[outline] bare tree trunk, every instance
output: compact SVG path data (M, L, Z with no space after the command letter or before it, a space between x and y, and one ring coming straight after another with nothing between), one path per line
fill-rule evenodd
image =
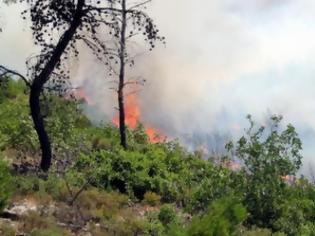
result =
M126 149L127 149L126 127L125 121L125 117L124 96L125 74L125 61L126 39L127 17L126 0L122 0L122 23L120 39L120 66L119 81L118 94L119 116L120 141L122 146Z
M69 28L60 39L50 59L47 63L42 71L38 76L34 78L30 93L29 102L30 108L35 130L36 130L39 140L42 153L41 165L40 166L43 171L48 171L51 165L52 154L50 141L48 135L46 131L43 117L41 113L40 106L40 95L43 89L44 84L48 81L51 74L60 60L61 57L77 30L81 23L81 19L83 15L83 7L85 3L85 0L78 0L77 8L72 21Z
M42 170L46 171L50 168L52 156L52 153L50 141L47 133L45 129L43 117L42 117L40 109L40 102L39 98L40 96L41 88L35 88L32 86L31 88L29 102L30 108L35 130L36 130L40 144L41 149L42 153L42 157L40 166Z

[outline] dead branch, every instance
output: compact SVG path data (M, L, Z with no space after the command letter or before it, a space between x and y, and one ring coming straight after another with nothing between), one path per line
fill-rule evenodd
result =
M7 68L4 66L0 65L0 79L7 76L14 76L18 77L23 80L28 87L32 86L31 85L30 83L25 76L24 76L18 72Z

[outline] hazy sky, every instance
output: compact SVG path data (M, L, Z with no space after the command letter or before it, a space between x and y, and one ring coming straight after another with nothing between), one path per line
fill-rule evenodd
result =
M307 160L312 160L315 149L315 26L315 1L311 0L161 0L155 0L148 9L167 40L166 47L160 46L153 53L140 56L133 73L145 76L148 82L139 96L144 121L162 129L166 133L179 135L185 139L185 135L192 134L230 133L236 138L247 125L245 117L250 113L261 123L269 114L282 114L285 118L285 123L289 122L296 126L303 139ZM36 52L32 46L31 37L27 29L27 24L20 19L17 8L0 8L1 17L0 22L4 27L3 32L0 36L0 63L23 71L25 58ZM76 64L76 81L82 82L99 107L105 112L104 117L110 118L114 112L112 104L111 91L107 89L108 84L92 59ZM91 72L89 68L96 68ZM100 86L106 88L99 90Z

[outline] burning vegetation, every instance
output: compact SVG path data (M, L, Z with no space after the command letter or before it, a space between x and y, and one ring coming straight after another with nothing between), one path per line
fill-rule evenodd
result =
M125 122L127 126L131 129L135 129L142 123L141 120L141 112L137 96L134 94L129 94L125 99ZM162 135L158 130L144 123L144 127L147 135L151 143L155 143L162 142L166 140L166 136ZM115 126L119 127L119 114L116 114L112 121L112 122Z
M27 5L23 15L30 23L35 45L41 47L40 53L27 62L28 69L27 78L17 72L0 65L0 236L20 235L41 236L45 235L64 236L108 235L113 236L137 235L146 236L251 236L315 236L315 183L298 176L302 163L302 143L293 125L281 126L282 116L271 116L269 129L256 124L248 115L249 127L238 141L226 144L226 154L213 157L206 145L200 146L199 150L189 150L175 140L167 140L162 131L144 121L138 94L128 94L125 87L143 85L143 80L128 80L126 66L133 68L135 58L128 41L139 34L144 45L153 50L158 42L165 42L165 38L160 36L157 27L145 10L150 1L114 0L102 1L74 0L19 0ZM80 52L79 41L88 48L103 67L107 79L113 82L116 99L118 107L117 114L106 124L95 125L78 105L77 100L83 100L89 106L96 106L83 88L77 88L70 97L66 92L72 89L67 87L71 74L66 62L68 58L77 58ZM234 130L241 130L241 126L233 126Z
M49 99L54 105L50 107L47 122L48 131L54 142L54 168L46 175L36 169L40 152L27 107L27 89L22 81L9 80L0 84L0 174L0 234L5 236L18 235L53 235L60 236L87 235L100 235L189 236L195 231L199 235L222 236L219 232L229 232L225 235L260 235L313 236L304 232L314 232L314 198L315 188L313 183L297 176L301 163L301 145L300 140L293 126L289 125L285 129L280 128L281 117L271 117L272 130L257 126L249 116L250 126L241 139L227 145L229 155L206 160L197 152L190 152L175 141L160 142L151 138L151 143L147 141L147 135L138 131L141 120L141 111L137 97L133 95L126 97L126 121L130 129L130 147L125 151L119 144L119 135L118 128L111 124L94 126L77 106L77 101L61 99L56 95L49 95ZM146 125L147 134L155 135L159 131ZM78 97L86 101L86 93L79 90ZM235 158L240 160L242 165L232 162ZM112 122L117 124L117 114ZM2 221L1 217L11 218ZM218 221L226 223L218 225ZM301 217L295 218L296 213Z

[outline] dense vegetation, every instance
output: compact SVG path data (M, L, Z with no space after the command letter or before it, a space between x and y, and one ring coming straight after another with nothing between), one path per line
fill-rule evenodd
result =
M24 232L28 235L85 235L84 232L89 232L93 235L194 235L198 236L225 235L315 235L315 186L305 179L295 177L301 164L301 154L302 144L293 126L282 127L280 117L271 117L272 125L268 129L258 127L249 116L250 127L242 138L237 142L227 144L227 150L232 154L218 158L204 158L200 152L190 153L176 141L151 144L141 124L136 130L128 130L129 150L122 148L119 141L119 130L111 124L92 125L82 111L83 102L47 94L49 104L42 103L47 117L45 121L50 136L53 141L54 161L52 170L46 175L37 169L40 158L40 151L27 106L27 88L23 82L7 79L0 82L0 211L9 208L26 199L35 203L39 207L18 218L19 224L13 225L0 221L0 235L15 235L16 231ZM232 159L240 161L241 167L237 170L231 170Z

